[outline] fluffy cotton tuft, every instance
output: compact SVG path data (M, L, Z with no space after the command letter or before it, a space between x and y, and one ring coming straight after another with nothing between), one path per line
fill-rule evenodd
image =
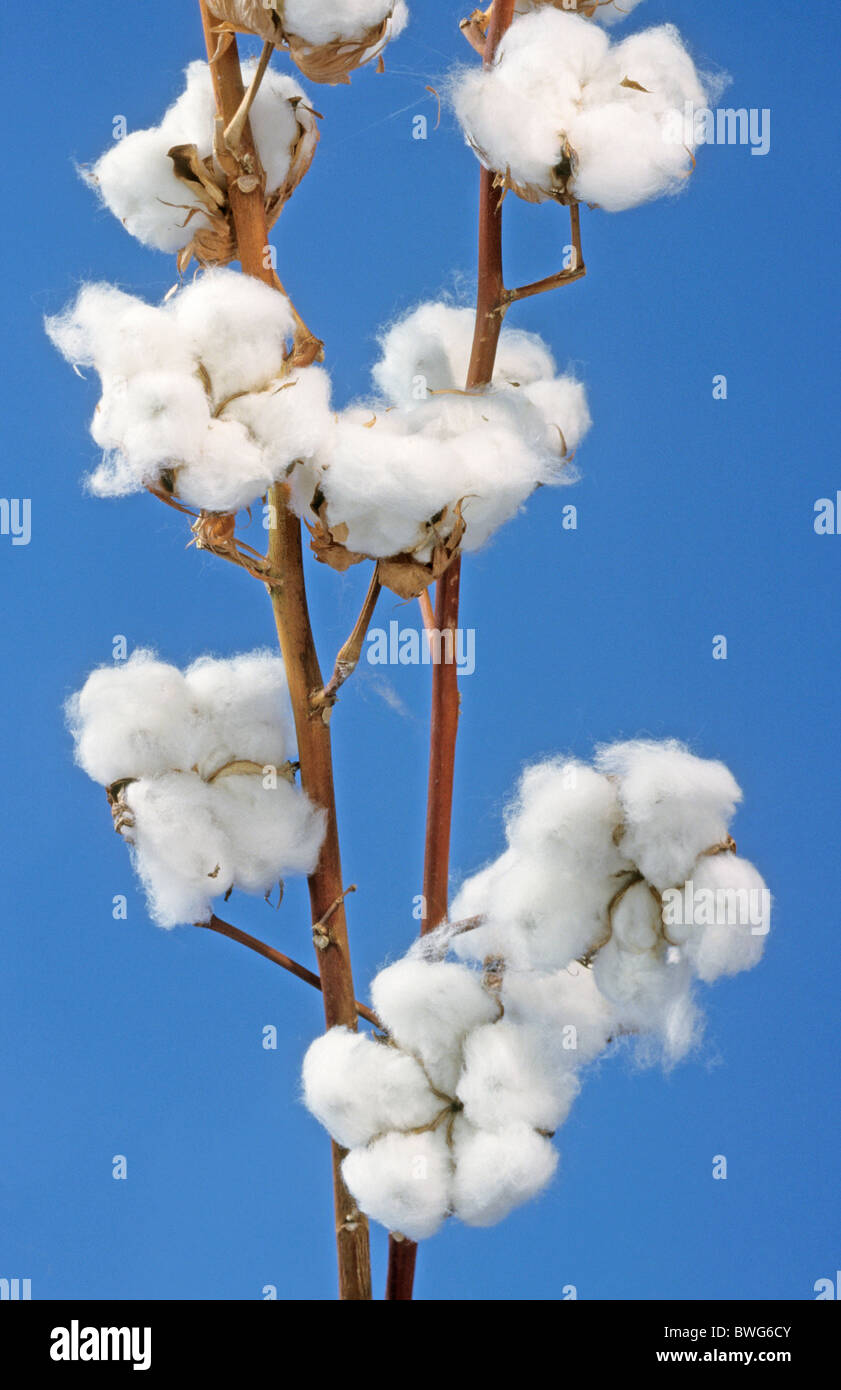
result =
M696 859L703 851L727 840L731 820L743 794L729 770L720 762L698 758L676 740L659 743L641 740L612 745L598 750L596 768L617 780L623 830L619 848L637 865L645 878L660 890L684 883Z
M694 159L684 143L683 116L686 103L705 108L708 94L675 28L669 25L648 29L612 46L603 28L580 15L545 5L517 17L499 45L497 59L489 69L467 68L456 74L451 95L466 138L487 167L496 172L522 196L536 202L550 197L596 204L608 211L621 211L684 187Z
M156 127L132 132L120 140L83 176L98 192L104 204L138 240L161 251L173 253L186 249L198 232L208 232L226 218L227 184L223 172L212 159L216 106L208 64L196 61L186 69L186 88ZM267 197L274 217L311 162L319 136L303 90L290 76L268 68L250 111L251 129L266 177ZM218 191L218 199L202 189L194 175L188 182L176 175L176 165L168 151L191 146L208 182ZM253 75L253 64L244 64L243 76L246 86ZM210 241L204 242L204 250L210 254ZM232 240L228 251L236 251Z
M295 320L287 297L252 278L219 268L208 272L156 308L106 285L87 285L66 313L47 320L47 333L64 356L74 364L96 368L103 391L90 429L105 455L88 482L96 495L117 496L161 485L164 474L178 497L193 507L226 514L249 506L294 465L324 448L333 431L329 379L319 366L290 372L286 360Z
M754 967L761 959L770 926L770 894L764 881L753 865L730 852L703 857L692 871L692 882L695 922L686 939L686 954L695 972L702 981L710 983L725 975L733 975ZM669 936L673 936L674 928L668 927Z
M419 1134L391 1133L375 1141L368 1148L354 1148L343 1161L342 1171L346 1184L363 1212L389 1229L417 1242L436 1234L449 1211L452 1182L452 1162L445 1136L438 1130Z
M405 958L380 972L373 981L371 993L375 1010L399 1046L420 1059L434 1085L453 1095L461 1067L461 1044L470 1031L498 1017L499 1009L495 1000L483 987L480 977L468 967L450 962L433 963L411 958Z
M67 714L79 764L115 798L125 833L155 921L166 927L209 919L213 900L235 886L247 892L266 893L285 875L313 872L324 833L324 816L289 779L288 760L293 746L283 663L268 653L255 653L225 661L203 657L184 673L155 659L151 652L137 652L126 663L94 671L82 689L68 701Z
M453 1212L467 1225L485 1227L498 1223L516 1207L530 1200L549 1184L557 1168L558 1156L551 1143L526 1125L515 1125L493 1134L462 1123L458 1127L454 1147L456 1165L453 1186Z
M380 559L406 554L425 565L453 535L465 551L477 550L506 521L514 516L537 486L574 481L568 458L591 426L584 388L571 376L558 376L550 351L537 335L503 329L493 384L483 390L467 393L462 389L467 373L473 328L473 311L429 302L391 326L381 339L381 358L372 371L382 397L343 412L327 445L308 466L297 468L291 478L293 504L300 515L323 530L313 543L318 555L341 568L362 554ZM334 542L340 542L342 558L337 558Z
M349 1149L366 1145L378 1136L392 1130L409 1130L429 1124L441 1109L441 1101L435 1097L421 1067L415 1059L396 1048L341 1027L335 1027L311 1044L303 1064L304 1099L308 1108L340 1145Z

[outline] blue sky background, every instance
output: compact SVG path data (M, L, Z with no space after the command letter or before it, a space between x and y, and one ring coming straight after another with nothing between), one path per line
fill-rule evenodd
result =
M508 322L541 332L587 382L595 426L578 457L584 476L574 491L544 491L465 569L463 623L476 629L477 672L464 680L453 856L456 877L500 851L500 811L524 762L563 749L587 758L596 742L640 734L679 737L731 765L746 794L734 833L776 894L775 928L761 967L703 992L710 1023L702 1051L666 1077L618 1053L593 1071L559 1139L562 1166L551 1191L489 1232L451 1226L422 1249L416 1290L423 1299L554 1299L572 1283L581 1298L805 1298L841 1265L837 1171L839 934L838 588L841 538L814 534L814 502L841 487L835 421L837 288L836 67L838 7L764 6L761 19L726 0L647 0L627 28L673 19L701 62L732 74L727 104L772 109L772 153L759 159L743 147L706 148L684 196L623 215L583 213L586 281L515 308ZM42 337L41 320L93 277L157 300L176 280L173 260L139 246L94 201L73 170L106 148L117 113L134 129L153 123L179 89L179 71L202 50L196 5L157 0L131 6L88 0L58 19L53 41L36 43L30 14L3 6L7 112L13 113L3 234L7 333L2 371L4 496L32 498L32 543L0 542L4 597L2 1082L5 1125L0 1172L0 1277L31 1277L34 1298L256 1299L272 1283L281 1299L333 1297L335 1280L327 1141L298 1101L299 1059L322 1023L318 995L234 944L187 927L168 934L150 924L101 791L73 766L60 706L122 634L182 666L207 649L223 655L272 642L271 610L259 585L190 548L183 520L146 497L108 503L85 496L80 481L96 457L87 430L97 387L78 380ZM388 73L314 95L326 121L316 163L273 234L283 278L307 320L325 340L340 404L366 389L377 327L425 297L473 294L476 167L448 113L425 142L412 140L412 116L429 115L450 64L471 59L456 22L470 6L414 0L412 27L388 55ZM360 885L349 905L357 991L413 938L412 899L421 887L429 669L363 667L343 694L333 722L346 879ZM509 284L552 272L568 235L564 211L506 203ZM313 613L325 666L350 628L365 586L361 569L340 576L309 565ZM305 960L310 950L304 891L290 884L281 913L236 894L228 917ZM385 597L378 615L415 625L416 611ZM373 1231L376 1289L383 1292L385 1233ZM576 502L579 530L560 530L562 505ZM128 895L128 921L111 920L112 897ZM711 1180L713 1155L727 1155L728 1181ZM128 1180L112 1179L112 1155L127 1155ZM714 635L728 637L728 661L712 660ZM712 399L715 374L728 375L728 400ZM276 1052L260 1045L267 1024L280 1030Z

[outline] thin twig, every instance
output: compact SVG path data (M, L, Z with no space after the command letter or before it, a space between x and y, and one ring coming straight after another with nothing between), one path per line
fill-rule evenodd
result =
M322 983L318 975L271 946L213 915L208 922L196 923L196 926L211 930L243 945L283 968L296 977L320 991L322 990ZM370 1008L356 1000L356 1013L379 1030L382 1026L379 1019Z
M336 702L339 689L355 670L360 658L365 639L382 588L375 566L361 612L350 635L338 652L331 678L323 688L313 694L311 704L312 710L320 710L329 717L329 711Z

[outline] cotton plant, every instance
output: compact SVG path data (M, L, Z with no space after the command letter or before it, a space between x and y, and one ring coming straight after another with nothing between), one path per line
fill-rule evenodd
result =
M698 987L755 966L764 948L771 899L757 870L738 855L729 831L741 793L730 771L674 742L631 741L599 747L592 763L552 757L526 767L505 819L506 848L449 895L449 851L459 694L452 654L458 624L460 567L527 506L555 507L555 487L575 482L591 420L584 385L538 335L506 319L520 302L585 278L581 227L588 203L615 212L688 187L693 152L665 139L669 107L705 101L711 87L669 24L612 39L636 0L496 0L460 26L484 63L455 69L446 88L467 140L480 159L479 258L475 309L439 298L420 303L381 328L371 390L357 401L334 401L327 348L307 325L267 254L269 227L314 162L319 118L297 79L340 84L381 57L409 18L404 0L199 0L208 62L194 62L159 125L127 135L84 173L103 203L143 246L175 256L180 283L152 304L116 286L92 282L46 324L51 340L77 372L101 380L90 433L101 454L86 482L93 495L115 498L142 491L190 518L192 542L257 577L270 600L281 656L204 657L182 670L145 651L92 673L66 707L78 765L106 791L115 827L128 844L154 920L164 928L204 926L251 948L322 991L326 1031L306 1050L302 1097L336 1145L333 1179L340 1297L370 1299L369 1218L390 1230L388 1298L410 1299L416 1245L453 1217L472 1227L491 1226L545 1189L559 1163L554 1143L590 1066L622 1038L643 1058L675 1066L702 1036ZM433 654L429 785L420 941L373 978L370 1006L355 998L335 797L330 722L384 588L418 602ZM307 876L317 974L217 915L235 890L268 896L287 875ZM502 228L506 190L536 203L569 205L571 247L559 272L510 288L503 273ZM307 606L304 539L319 562L369 579L358 619L324 677ZM264 555L241 534L257 513L268 528ZM258 59L241 62L237 35L263 41Z
M335 1028L311 1045L303 1066L304 1103L348 1153L342 1171L363 1212L413 1242L435 1234L449 1215L478 1227L494 1224L544 1189L556 1171L557 1157L549 1141L565 1120L581 1085L581 1072L618 1037L633 1036L640 1056L674 1066L701 1040L702 1020L692 987L752 968L761 958L770 925L770 895L756 868L738 856L729 829L742 792L722 763L697 757L677 741L638 741L601 747L592 767L569 759L546 760L525 770L506 818L507 847L500 857L464 882L451 907L451 919L374 978L370 994L383 1030L367 1040Z

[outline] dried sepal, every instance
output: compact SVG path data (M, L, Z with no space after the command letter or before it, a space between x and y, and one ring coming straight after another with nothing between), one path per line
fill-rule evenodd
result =
M440 578L449 567L458 551L467 526L462 515L462 501L443 509L439 515L421 527L414 550L387 557L375 557L347 549L346 542L350 528L343 522L332 524L328 521L326 501L320 491L313 500L312 509L315 521L304 520L310 533L310 545L317 559L341 573L364 560L375 560L377 578L382 585L404 600L416 598ZM446 536L441 535L442 524L452 516L452 524Z
M375 59L381 60L382 51L392 36L394 4L383 20L355 39L341 40L325 44L314 44L288 27L283 18L283 0L230 0L214 0L213 9L221 23L215 29L222 35L227 32L249 33L287 49L292 60L303 74L312 81L332 85L349 83L351 72Z

